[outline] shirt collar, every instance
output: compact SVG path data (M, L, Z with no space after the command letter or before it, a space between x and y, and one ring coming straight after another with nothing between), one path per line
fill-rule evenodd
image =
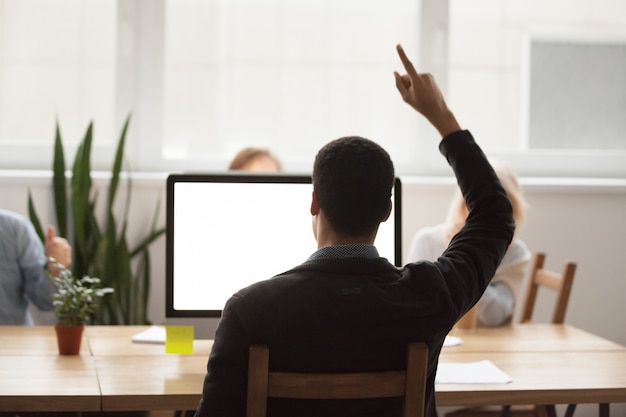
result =
M380 257L378 252L375 246L370 244L349 244L345 245L338 245L323 247L314 252L308 259L308 261L322 259L331 259L354 258L376 258Z

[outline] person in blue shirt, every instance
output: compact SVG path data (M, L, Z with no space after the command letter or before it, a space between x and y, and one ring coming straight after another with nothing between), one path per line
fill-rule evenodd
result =
M41 242L31 222L17 213L0 209L0 325L32 325L33 321L28 309L29 302L33 303L37 308L43 311L53 310L53 303L52 296L57 289L54 282L46 273L56 274L57 270L53 260L66 267L70 267L72 252L71 247L66 239L56 236L56 229L52 226L48 226L45 243Z

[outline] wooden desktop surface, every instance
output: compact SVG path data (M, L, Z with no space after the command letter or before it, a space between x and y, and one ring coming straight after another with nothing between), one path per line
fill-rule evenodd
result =
M457 352L538 352L625 350L625 346L577 328L567 325L529 323L521 325L494 327L479 327L469 333L455 330L451 331L452 336L460 337L463 341L462 345L447 347L443 351Z
M178 410L195 409L199 400L208 357L212 344L210 340L194 341L194 353L190 355L166 354L163 344L132 343L130 337L148 327L144 326L91 326L86 329L83 350L79 356L65 357L57 355L53 328L48 326L23 327L0 326L0 411L80 410L87 411ZM507 384L437 384L437 401L439 406L499 405L525 403L571 403L626 402L626 347L571 326L544 324L524 324L508 328L478 329L472 333L453 333L463 340L463 345L443 348L439 362L469 362L489 359L514 380Z
M87 354L72 356L46 355L32 355L27 348L27 354L21 356L17 355L0 355L0 411L101 411L101 393L97 376L94 358Z
M488 359L512 378L513 382L502 384L436 384L437 404L441 406L458 406L539 404L626 403L626 349L623 350L581 351L518 352L458 353L443 352L440 357L440 362L470 362Z
M58 356L58 351L56 334L53 326L0 326L0 356L9 356L14 355L18 356L31 355L36 356L49 355ZM88 342L84 333L81 345L81 356L90 355Z
M111 356L141 356L166 355L165 350L165 345L162 343L136 343L131 341L131 337L147 329L147 326L89 326L86 330L88 345L92 355L96 357ZM193 355L201 356L206 360L210 353L213 341L206 339L194 340Z

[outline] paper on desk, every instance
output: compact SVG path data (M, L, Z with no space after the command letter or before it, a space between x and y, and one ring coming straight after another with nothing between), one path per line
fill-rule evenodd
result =
M166 340L166 331L164 327L160 326L152 326L147 329L143 331L132 336L131 338L131 342L142 343L164 344Z
M443 346L446 347L450 346L454 346L461 345L462 343L462 339L458 337L454 336L447 335L445 338Z
M474 362L440 362L438 366L436 377L436 383L444 384L447 383L507 383L512 382L512 379L489 360Z

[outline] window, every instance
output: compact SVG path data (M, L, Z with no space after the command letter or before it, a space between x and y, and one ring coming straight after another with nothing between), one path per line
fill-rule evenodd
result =
M95 132L99 145L109 146L115 139L114 125L116 58L116 2L97 0L86 2L79 0L46 1L28 0L0 0L0 143L3 167L18 168L48 168L51 163L51 146L54 140L56 119L60 124L64 143L71 147L81 140L90 120L95 119Z
M576 40L570 37L566 40L546 39L533 38L530 45L530 91L528 146L532 149L558 149L569 150L626 151L626 38L622 40L594 40L590 39Z
M626 177L626 139L623 116L626 109L626 63L623 56L626 45L626 4L610 1L575 0L567 3L552 1L544 2L479 0L474 2L450 0L449 100L461 123L471 129L488 155L510 161L523 176ZM603 96L606 103L591 105L580 98L582 93L588 101ZM584 144L580 135L582 131L589 132ZM577 82L580 87L566 94ZM611 111L602 114L601 108Z
M391 71L401 69L393 46L401 41L420 70L434 72L461 124L473 132L489 156L507 160L524 176L626 176L626 156L622 107L616 106L617 119L592 121L592 125L612 124L613 136L602 133L595 149L575 147L551 133L535 134L537 115L547 113L531 103L548 104L554 96L537 97L537 69L547 69L549 53L544 35L548 30L567 42L572 33L619 40L618 51L626 45L626 4L609 0L574 0L568 3L515 0L400 0L389 2L378 0L79 0L0 0L0 163L3 168L49 169L56 118L70 153L91 120L95 121L93 167L108 171L118 134L127 114L132 116L126 151L132 171L211 171L224 169L237 150L249 145L270 147L290 171L309 171L316 151L329 140L346 135L359 135L375 139L389 151L400 174L449 175L449 170L436 148L437 133L398 99ZM606 76L604 88L618 97L626 82L613 90ZM580 105L569 119L587 113ZM607 49L598 62L617 55ZM538 125L555 130L549 118Z
M418 2L406 0L385 3L375 0L285 0L263 1L239 0L208 1L204 0L167 0L166 7L164 97L163 129L164 135L163 157L167 160L178 160L182 164L199 168L204 166L224 168L239 149L252 145L272 148L287 168L310 169L315 152L327 141L349 134L357 134L379 140L391 153L395 149L399 158L405 145L394 142L394 137L410 137L415 126L391 104L398 102L390 63L397 63L393 46L404 39L410 48L415 46Z

